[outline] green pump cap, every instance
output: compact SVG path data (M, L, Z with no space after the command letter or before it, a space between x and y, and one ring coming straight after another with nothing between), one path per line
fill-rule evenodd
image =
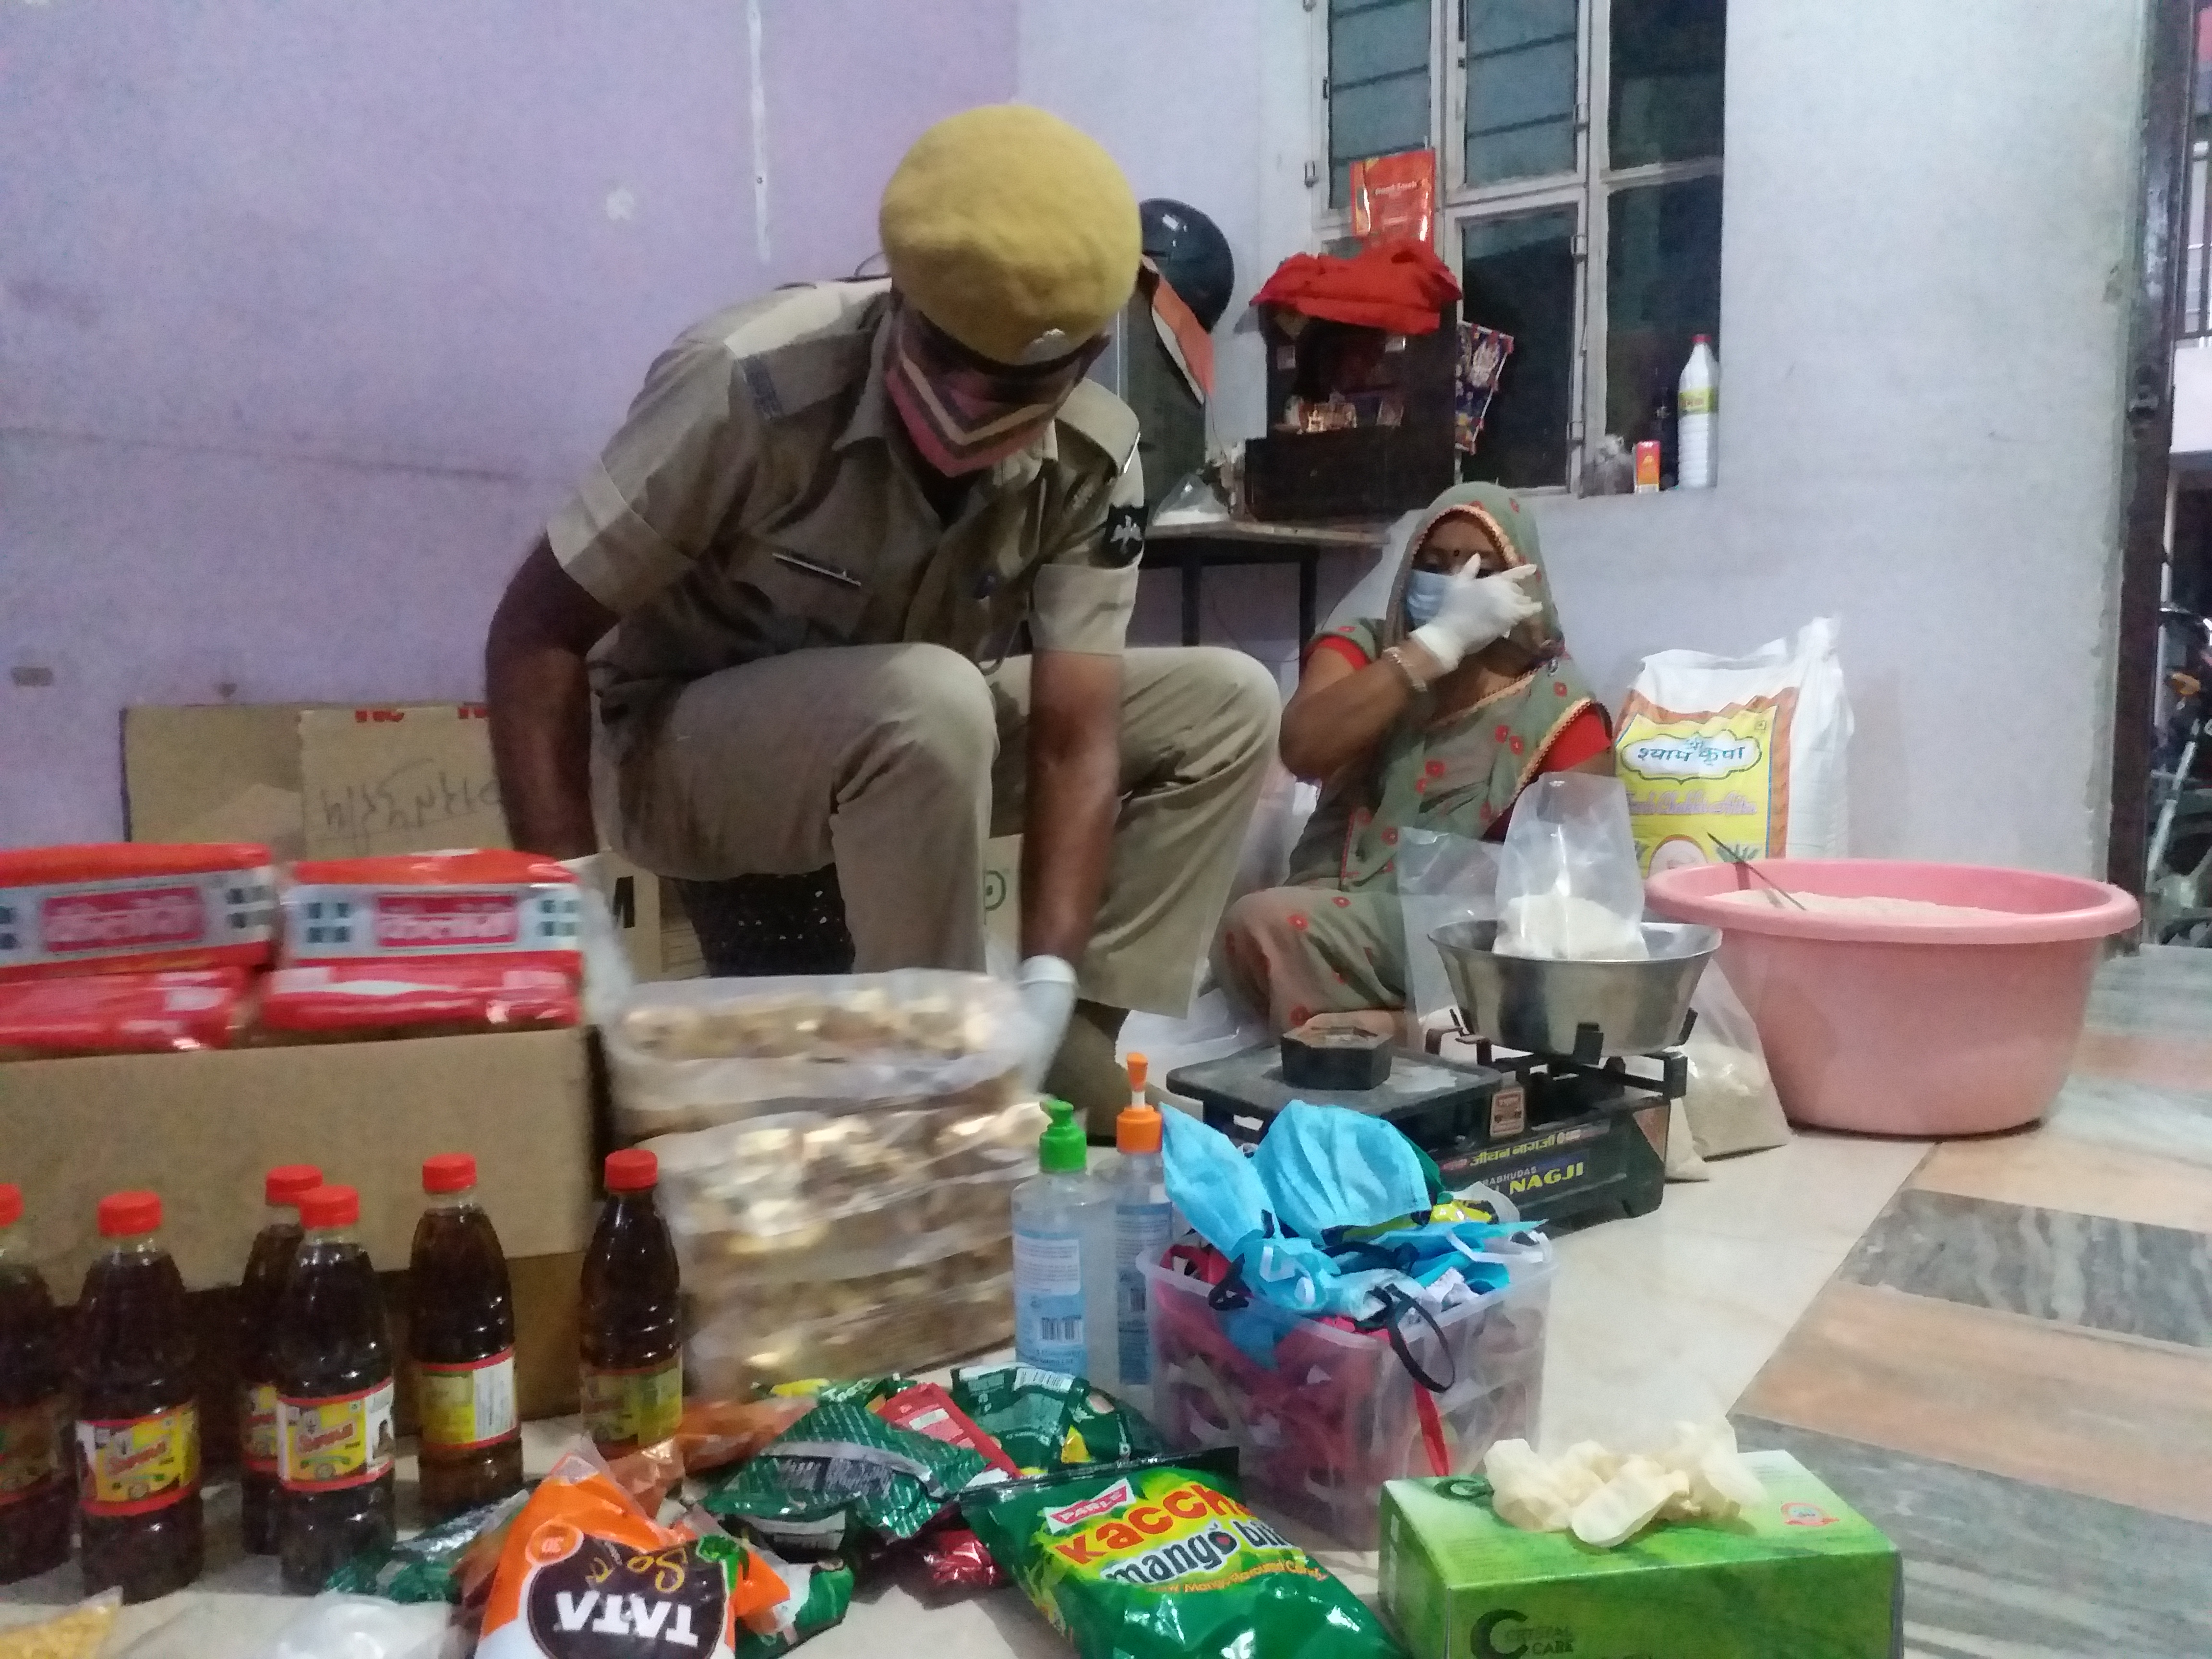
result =
M1040 1169L1042 1173L1080 1173L1086 1168L1088 1146L1085 1130L1073 1121L1073 1108L1069 1103L1048 1097L1041 1103L1050 1121L1039 1142Z

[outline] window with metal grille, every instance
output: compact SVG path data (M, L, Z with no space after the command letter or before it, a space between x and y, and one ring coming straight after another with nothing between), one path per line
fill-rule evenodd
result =
M1662 393L1670 393L1698 333L1720 346L1719 289L1726 0L1309 0L1322 25L1322 124L1327 140L1325 229L1343 227L1352 161L1427 145L1438 154L1437 247L1463 281L1462 317L1513 333L1516 346L1468 474L1522 488L1571 487L1602 434L1630 445L1653 435Z

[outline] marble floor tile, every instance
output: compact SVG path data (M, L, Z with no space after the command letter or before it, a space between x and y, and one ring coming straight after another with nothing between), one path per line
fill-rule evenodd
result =
M1907 1651L1933 1659L1985 1656L2094 1655L2099 1659L2166 1659L2212 1654L2212 1527L1741 1415L1735 1426L1746 1448L1788 1449L1887 1534L1904 1554Z
M2077 1045L2071 1067L2072 1074L2120 1079L2154 1087L2199 1093L2212 1089L2212 1039L2094 1030L2085 1030Z
M2060 1210L2191 1231L2212 1233L2212 1169L2174 1157L2082 1139L2057 1123L2016 1133L1951 1142L1936 1146L1917 1172L1911 1185L1921 1190Z
M2212 1352L2087 1330L1894 1291L1838 1281L1830 1285L1740 1401L1740 1411L1777 1422L2191 1520L2212 1521Z
M2212 1170L2212 1092L2185 1092L2081 1073L2068 1079L2045 1119L2043 1128L2063 1138L2168 1160L2199 1174Z
M1840 1273L1845 1279L2064 1323L2186 1346L2212 1348L2212 1238L2197 1232L1917 1189L1903 1191L1852 1251Z
M2134 955L2113 956L2102 965L2094 983L2088 1011L2088 1024L2094 1029L2212 1037L2212 951L2178 946L2147 946Z

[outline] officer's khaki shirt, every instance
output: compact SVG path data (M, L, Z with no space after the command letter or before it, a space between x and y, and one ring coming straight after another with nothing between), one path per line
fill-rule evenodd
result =
M1136 418L1103 388L1085 380L1030 448L989 469L949 528L926 499L884 384L887 283L815 284L727 310L689 331L653 364L624 424L547 533L563 568L622 622L593 653L593 683L611 720L694 679L750 660L811 647L928 640L989 662L1026 617L1037 649L1114 654L1122 649L1143 541Z

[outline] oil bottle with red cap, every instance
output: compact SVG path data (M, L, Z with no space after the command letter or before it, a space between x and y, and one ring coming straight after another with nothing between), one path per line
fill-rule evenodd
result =
M675 1431L683 1413L678 1263L669 1230L657 1206L658 1158L648 1150L631 1149L609 1153L605 1163L605 1200L586 1256L581 1276L581 1392L586 1429L603 1454L612 1456L665 1439Z
M87 1595L117 1587L126 1602L148 1601L184 1587L201 1575L204 1550L198 1423L193 1378L195 1352L184 1287L176 1265L158 1240L163 1206L155 1193L129 1190L103 1198L97 1211L102 1249L86 1273L78 1304L78 1394L76 1449L82 1575Z
M240 1435L241 1463L240 1522L244 1545L250 1553L267 1554L276 1550L276 1510L281 1489L277 1397L273 1353L276 1307L303 1236L297 1207L304 1194L322 1184L322 1173L316 1165L300 1164L273 1167L264 1175L264 1220L251 1248L239 1296Z
M278 1392L282 1488L276 1528L282 1582L288 1590L313 1594L340 1564L365 1551L388 1547L395 1535L395 1435L392 1357L378 1282L368 1255L352 1234L359 1218L359 1196L351 1187L325 1185L301 1195L298 1212L305 1232L276 1309L275 1373Z
M524 1474L515 1380L515 1331L507 1266L492 1222L476 1198L477 1165L473 1156L459 1152L434 1155L423 1162L421 1181L428 1201L413 1235L408 1282L408 1339L420 1429L418 1496L426 1516L434 1520L498 1499L520 1488Z
M67 1370L62 1325L45 1279L15 1234L24 1208L18 1187L0 1184L0 1584L50 1571L68 1559L74 1497L62 1453L62 1434L67 1420Z

